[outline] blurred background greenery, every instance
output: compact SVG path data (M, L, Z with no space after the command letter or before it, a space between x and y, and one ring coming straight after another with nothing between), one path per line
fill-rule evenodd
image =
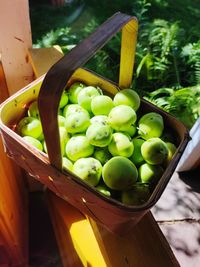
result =
M141 96L180 119L190 129L200 115L200 29L199 25L200 17L200 0L194 0L128 0L124 1L120 0L111 1L103 0L66 0L62 7L55 7L50 4L50 0L44 0L40 1L30 0L30 11L33 43L35 47L48 47L56 44L60 45L65 54L78 43L92 32L103 22L110 16L119 11L136 16L139 22L139 30L137 47L135 68L133 77L132 88L138 92ZM87 63L87 67L104 76L116 82L118 81L120 42L120 35L116 35L112 40Z

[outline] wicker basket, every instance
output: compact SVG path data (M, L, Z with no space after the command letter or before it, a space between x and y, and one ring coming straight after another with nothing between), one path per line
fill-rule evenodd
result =
M146 101L142 100L140 109L142 113L152 111L160 113L164 119L165 127L171 130L176 138L178 147L175 155L146 203L139 206L131 206L125 205L100 193L94 188L85 183L70 172L62 170L62 163L58 127L57 121L58 107L61 95L64 89L76 81L80 81L86 84L101 87L105 93L112 96L118 92L121 88L129 87L132 79L137 32L138 27L136 18L121 13L117 13L104 23L92 34L72 50L52 67L45 76L41 77L21 90L6 101L1 105L0 114L0 127L6 151L9 157L13 158L16 162L38 180L59 196L113 232L121 233L135 225L152 206L157 202L170 179L182 154L189 139L189 135L184 125L168 114ZM80 67L85 63L113 36L118 32L122 27L121 56L120 63L119 86L108 80ZM25 143L21 137L11 129L24 115L26 111L26 104L38 98L39 107L43 130L48 152L48 156L44 153Z

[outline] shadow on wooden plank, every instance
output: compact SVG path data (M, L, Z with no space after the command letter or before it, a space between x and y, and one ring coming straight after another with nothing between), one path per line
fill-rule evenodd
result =
M64 225L66 227L59 230L63 231L61 236L70 234L73 245L84 267L85 266L100 267L104 266L111 267L111 266L120 267L132 266L137 267L176 267L180 266L173 254L171 249L161 231L150 212L134 227L133 231L122 237L109 232L103 227L90 219L86 220L84 216L76 209L63 200L51 193L48 193L48 198L53 205L59 217L57 217L57 225ZM62 247L61 252L67 250L67 247ZM53 228L57 233L58 229ZM72 264L67 266L76 266ZM90 258L92 254L94 258Z

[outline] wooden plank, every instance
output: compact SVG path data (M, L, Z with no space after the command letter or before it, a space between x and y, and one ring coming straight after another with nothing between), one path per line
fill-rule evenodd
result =
M119 266L150 267L167 267L180 266L175 257L169 245L152 215L149 211L138 224L134 227L132 231L122 236L118 236L114 234L108 232L100 225L90 219L92 227L101 249L111 259L112 263L110 266L121 267Z
M11 1L0 1L0 8L1 12L0 21L0 44L1 58L8 88L9 94L13 94L18 90L22 88L33 80L33 72L32 68L28 59L28 49L32 47L31 32L29 14L29 9L28 0L15 0Z
M2 100L3 101L9 96L8 91L7 85L6 83L5 76L1 60L1 53L0 56L0 104Z
M26 265L28 261L28 201L27 203L28 198L24 183L20 171L6 155L3 146L1 138L0 140L0 153L1 157L0 164L0 213L1 220L0 221L1 234L4 238L6 244L5 246L11 256L11 261L14 263L22 264L22 263Z
M19 1L15 0L11 1L0 1L0 8L1 12L0 21L0 52L1 56L0 71L0 102L4 101L10 94L12 94L30 82L33 78L33 72L27 57L27 49L32 46L29 16L28 1L24 0ZM21 172L17 166L6 156L1 138L0 139L0 219L0 234L3 241L4 247L10 258L9 266L28 266L28 198L27 193Z
M28 196L26 191L26 187L21 174L17 174L18 167L12 169L12 162L9 162L9 158L2 164L2 155L5 154L3 150L2 140L0 140L0 151L1 155L0 168L0 200L1 204L0 211L0 218L1 216L0 224L1 232L0 234L5 236L6 241L10 244L10 248L6 247L12 252L14 262L20 261L21 262L28 262Z
M72 266L75 267L79 267L83 266L80 260L72 242L69 232L64 223L61 221L60 216L57 211L56 206L54 202L52 197L48 194L48 206L51 217L51 220L53 225L56 238L59 249L60 254L63 266L64 267L68 267Z
M137 38L138 24L136 20L132 20L130 23L125 26L122 30L121 54L120 59L120 71L119 86L122 88L130 88L133 76L133 70L135 59L135 53L137 41Z
M36 48L30 49L28 53L30 62L34 71L34 73L36 77L37 78L46 73L50 67L58 61L63 55L63 53L60 47L61 46L56 45L55 46L47 48Z
M109 232L104 228L96 223L92 219L88 220L76 209L63 200L62 200L50 192L50 199L54 206L54 208L59 216L55 218L58 227L54 228L55 232L60 231L62 237L68 235L68 231L69 231L74 247L82 262L83 266L101 267L105 266L109 267L113 266L118 267L132 266L137 267L169 267L167 266L174 267L180 266L174 256L170 247L161 231L150 212L135 226L133 230L126 235L122 236L118 236ZM62 252L68 250L67 246L61 248ZM65 228L60 228L61 223L65 225Z
M28 204L24 181L22 180L22 176L18 167L6 156L1 138L0 139L0 204L0 218L1 216L0 225L0 235L4 242L4 248L10 256L10 261L17 264L17 263L28 262L28 248L27 244L28 240L28 217L27 208ZM8 97L8 93L5 79L2 65L0 65L1 77L1 88L0 103Z
M10 261L10 256L9 256L7 248L5 246L5 241L3 239L3 235L1 233L1 227L0 230L0 267L1 267L5 266L3 265L8 266L8 264Z
M49 206L52 213L52 207L57 216L54 216L54 229L57 236L59 237L58 234L63 238L58 240L60 253L64 266L74 267L87 266L101 267L105 266L106 267L106 263L104 258L102 255L95 237L92 229L86 218L76 209L69 204L57 197L52 193L49 192L48 195ZM68 258L72 255L79 258L79 264L77 265L70 262ZM62 244L62 239L69 240L69 236L72 242L71 247L72 252L68 253L69 246L66 242Z

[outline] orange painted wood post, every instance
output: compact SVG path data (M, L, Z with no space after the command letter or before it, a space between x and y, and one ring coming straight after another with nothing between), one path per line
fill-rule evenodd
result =
M4 255L4 262L0 263L5 265L23 267L28 266L28 191L25 184L21 170L5 155L2 141L0 138L0 242L0 255ZM0 9L1 13L0 18L0 103L6 99L7 97L23 87L33 80L33 71L29 61L28 60L28 49L32 47L31 31L30 27L29 10L28 0L14 0L12 1L0 1Z

